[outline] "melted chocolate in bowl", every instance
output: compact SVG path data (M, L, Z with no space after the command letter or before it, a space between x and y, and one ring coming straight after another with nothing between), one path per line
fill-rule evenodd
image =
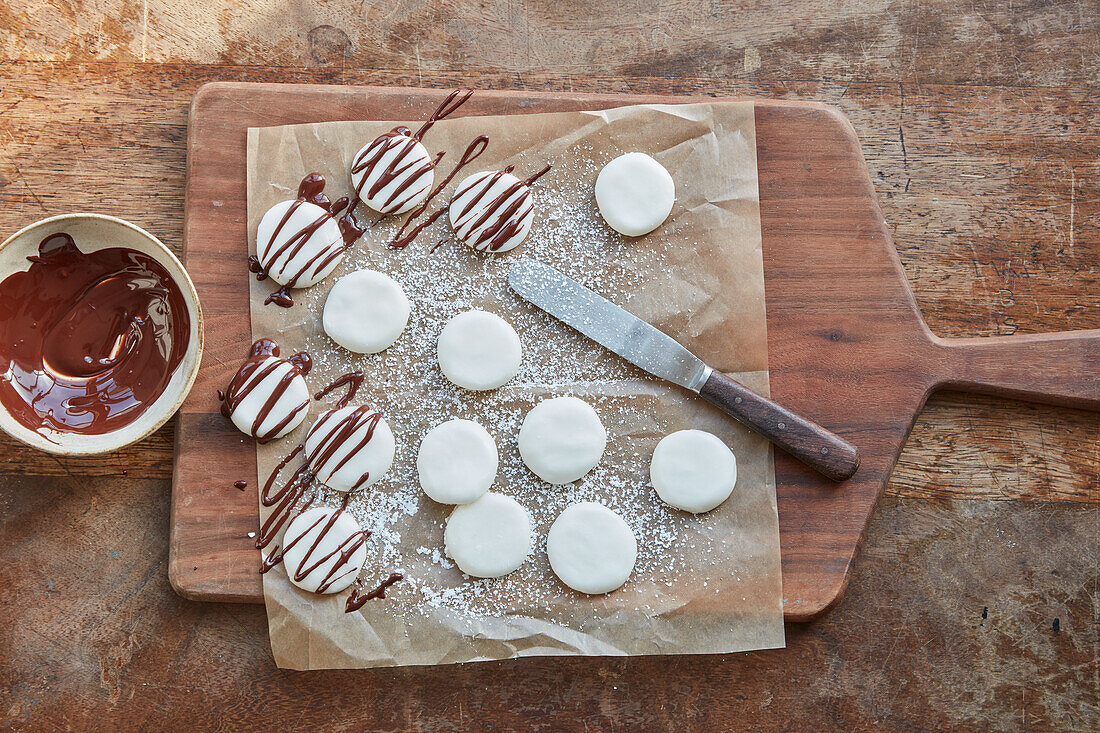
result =
M93 435L109 433L134 422L162 395L186 353L191 325L186 300L166 269L151 256L129 248L109 248L83 254L69 234L57 233L43 239L28 271L13 273L0 283L0 402L20 424L48 438L48 430Z

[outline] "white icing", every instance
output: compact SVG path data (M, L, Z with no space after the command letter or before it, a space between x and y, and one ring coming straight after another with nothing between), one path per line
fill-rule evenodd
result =
M410 313L409 301L399 284L386 274L365 269L353 272L339 279L332 287L324 305L322 323L325 332L337 343L350 351L363 354L379 353L394 343L406 327Z
M730 496L736 483L737 469L735 456L725 444L713 434L698 430L682 430L668 435L659 442L653 454L650 470L651 481L659 497L669 505L693 513L707 512L718 506Z
M465 574L481 578L492 578L504 576L521 566L531 550L531 521L527 510L513 498L495 493L488 493L472 503L456 507L447 520L444 536L446 552Z
M356 580L366 560L365 542L360 541L361 527L350 514L330 507L315 507L304 512L292 520L285 531L282 546L286 548L283 558L284 566L291 581L303 590L331 594L344 590ZM345 561L341 554L357 544ZM297 578L298 573L307 571L303 578Z
M395 439L390 427L375 410L365 406L348 406L323 413L310 428L305 441L305 455L311 471L317 480L335 490L345 492L370 486L380 480L391 467L395 453ZM339 436L346 429L346 437Z
M581 478L597 465L608 442L606 431L594 409L584 401L572 396L565 396L545 400L536 405L526 416L519 432L518 445L521 457L530 470L550 484L566 484Z
M637 542L629 526L618 514L596 502L581 502L566 508L553 522L547 536L547 553L551 567L560 580L574 590L588 594L602 594L615 590L625 583L633 569L637 556Z
M272 206L265 214L258 225L257 236L257 256L265 272L277 283L299 288L309 287L323 279L339 264L345 246L336 220L324 208L308 202L301 202L273 241L272 237L282 218L295 201L283 201ZM321 218L321 223L306 239L299 249L296 245L300 234ZM280 250L292 239L296 241L279 254Z
M510 173L502 173L494 180L495 172L486 171L469 175L458 186L448 209L448 218L457 237L463 242L476 250L503 253L515 248L525 239L532 226L534 203L528 186L522 184L510 195L503 199L499 198L512 186L520 183L520 179ZM514 222L517 226L515 233L504 238L497 246L493 246L491 241L493 233L503 228L507 222ZM514 206L515 210L502 224L500 215L509 211ZM476 200L476 204L463 214L471 202Z
M625 235L635 237L649 233L662 224L671 212L675 199L675 184L670 174L661 164L646 154L634 152L616 158L603 167L598 176L595 186L595 197L601 214L610 227Z
M241 386L237 393L247 392L230 414L230 419L237 428L248 435L266 440L272 440L288 434L300 425L308 415L308 407L311 399L307 383L298 370L290 361L273 356L269 356L261 360ZM293 372L294 376L257 430L252 429L262 408L287 375ZM276 426L289 418L289 422L280 430L273 432ZM252 387L258 379L259 383Z
M384 214L396 214L408 211L423 202L428 195L434 181L434 170L433 159L421 142L407 135L384 135L362 147L353 160L351 179L360 199L370 208ZM372 159L381 145L386 147L386 151L374 165L354 173L358 163ZM378 181L393 167L395 176L373 195L369 193Z
M436 426L425 435L418 450L417 465L419 480L425 494L438 503L459 505L473 502L486 493L496 478L499 462L497 447L492 437L481 425L469 420L454 419Z
M522 350L519 336L510 324L495 314L477 310L472 310L454 316L445 326L439 337L437 352L440 369L449 380L460 387L471 390L488 390L498 388L513 378L518 371L522 361Z

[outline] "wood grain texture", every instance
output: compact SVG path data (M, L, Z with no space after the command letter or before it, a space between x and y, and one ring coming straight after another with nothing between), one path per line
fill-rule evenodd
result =
M8 622L0 626L0 722L13 729L132 730L184 726L189 730L256 729L350 731L524 730L529 731L666 730L1095 730L1096 722L1094 589L1100 506L887 497L876 514L844 602L815 624L787 626L787 649L746 654L618 659L531 659L462 666L300 673L273 668L262 606L189 602L174 594L167 581L168 480L16 477L0 483L0 502L8 513L0 529L0 611Z
M853 128L835 110L818 105L757 101L756 136L772 394L785 407L816 420L859 446L863 466L853 479L839 487L781 453L775 458L784 582L784 609L787 620L808 622L839 601L870 516L915 419L931 391L944 385L1093 409L1100 407L1100 383L1090 378L1087 365L1100 361L1100 331L946 341L931 334L922 320L875 199ZM438 104L445 92L392 88L212 84L197 93L190 120L186 229L187 265L205 306L209 344L194 391L180 412L169 571L174 588L191 599L258 602L263 598L255 553L243 539L256 528L258 514L253 496L221 490L241 476L255 475L255 452L217 413L216 390L227 382L254 335L240 315L248 310L246 282L227 263L246 260L243 140L247 127L339 119L410 118ZM460 115L598 108L633 102L687 100L669 97L481 92L462 108ZM702 359L720 364L722 355L701 353Z
M261 607L190 603L173 594L166 579L172 424L135 449L94 461L55 460L0 437L0 607L9 623L0 628L0 727L222 729L233 722L288 729L588 729L1097 730L1095 673L1096 504L1100 502L1100 414L955 392L932 394L898 460L842 604L818 623L790 627L784 651L694 659L549 660L458 668L318 674L283 673L272 666ZM935 334L958 337L1100 328L1100 16L1091 0L1029 2L926 0L833 0L516 2L280 3L217 0L201 3L4 0L0 9L0 229L7 233L45 215L91 209L135 220L181 251L187 105L200 84L217 80L717 95L816 100L838 106L856 127L881 207L920 308Z

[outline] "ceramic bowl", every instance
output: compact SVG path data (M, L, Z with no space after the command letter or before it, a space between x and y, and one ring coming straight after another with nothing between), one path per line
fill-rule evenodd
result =
M22 425L0 403L0 429L31 447L57 455L75 456L108 453L143 439L161 427L180 407L195 381L203 349L203 320L197 293L182 264L164 244L142 228L118 218L99 214L75 213L47 218L25 227L0 244L0 282L13 273L29 269L28 256L37 254L40 241L53 234L65 232L72 236L81 251L88 252L110 247L122 247L139 251L155 259L164 267L180 290L188 309L190 325L186 352L165 390L135 421L112 432L96 435L49 431L49 438Z

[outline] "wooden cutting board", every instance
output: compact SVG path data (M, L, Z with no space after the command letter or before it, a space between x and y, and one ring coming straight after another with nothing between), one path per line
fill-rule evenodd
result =
M941 385L1100 411L1100 381L1094 375L1100 359L1100 330L1010 337L943 340L934 336L923 322L881 214L853 127L837 110L820 104L758 100L755 109L772 398L857 444L863 460L858 473L844 484L833 484L778 451L775 457L782 554L785 617L790 621L808 621L828 611L840 598L872 513L916 417L930 393ZM233 488L235 479L256 476L255 446L220 415L216 394L236 369L253 339L250 327L246 262L245 130L249 127L351 119L418 119L441 100L448 90L228 83L212 83L197 92L190 115L185 220L185 262L201 298L207 328L205 354L194 389L181 410L174 467L169 574L176 591L195 600L262 602L259 557L248 534L257 530L258 511L253 482L245 492ZM459 112L474 115L585 110L641 103L711 101L682 97L479 91Z

